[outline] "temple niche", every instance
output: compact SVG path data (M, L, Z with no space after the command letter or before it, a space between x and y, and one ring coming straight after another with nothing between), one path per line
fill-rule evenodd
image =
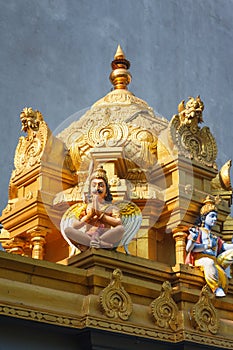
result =
M93 276L91 287L86 280L81 289L80 295L93 294L93 303L90 308L89 326L100 329L123 329L125 334L135 335L136 329L144 330L141 336L161 341L174 342L185 341L210 344L210 338L219 333L219 319L232 319L227 313L230 300L222 307L220 316L216 310L219 306L218 301L213 305L201 271L185 264L186 252L185 248L189 227L194 224L204 200L208 196L218 199L218 220L213 232L227 242L231 242L233 220L230 214L232 195L230 176L231 160L219 170L216 163L217 144L209 128L201 125L204 120L204 104L200 96L187 98L179 103L177 112L170 121L156 114L148 104L127 89L131 81L130 64L119 45L114 57L110 78L113 90L96 102L79 120L75 120L57 135L53 135L41 113L31 108L25 108L20 115L23 130L27 135L20 137L15 153L14 168L9 183L9 198L0 220L3 226L0 242L7 253L51 262L90 271ZM60 224L68 211L75 206L79 209L88 199L91 173L100 166L106 171L114 203L122 202L133 203L141 212L140 228L131 236L127 255L120 243L115 250L92 248L83 250L74 246L61 231ZM231 326L225 321L221 336L213 344L219 347ZM119 307L110 305L112 290L123 303L123 311ZM106 327L98 321L102 316L111 326ZM130 319L132 329L122 327ZM135 308L142 317L142 322L134 314ZM126 291L122 286L124 273L126 277ZM230 284L228 298L232 298L233 289ZM162 311L167 305L169 310L167 317ZM108 285L107 280L111 271L112 281ZM84 279L84 273L77 269L77 273ZM93 309L98 297L98 309ZM147 317L149 305L151 318ZM103 309L100 317L99 305ZM209 320L204 319L207 311ZM142 265L146 271L143 277ZM78 323L78 328L86 327ZM228 343L233 346L233 339ZM201 334L202 340L196 338ZM154 327L159 333L152 331Z

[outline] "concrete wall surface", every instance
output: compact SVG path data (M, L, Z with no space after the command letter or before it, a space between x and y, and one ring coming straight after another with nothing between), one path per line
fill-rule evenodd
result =
M169 119L177 112L177 106L182 99L187 100L189 96L196 96L200 94L205 105L203 126L209 126L217 141L219 150L218 157L219 167L233 156L233 142L232 138L233 120L232 116L233 96L233 0L227 0L51 0L0 0L0 99L1 113L0 118L1 140L0 165L0 211L7 205L8 184L13 167L13 158L18 139L22 135L19 114L25 106L41 110L51 130L56 130L63 121L78 111L90 106L97 100L110 91L111 87L108 77L111 70L110 65L119 42L131 63L131 72L133 79L129 89L137 96L147 101L155 111Z

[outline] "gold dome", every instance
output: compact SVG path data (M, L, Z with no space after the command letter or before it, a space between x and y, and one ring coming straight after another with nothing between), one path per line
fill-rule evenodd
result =
M74 122L67 128L60 133L57 137L65 143L73 157L75 168L79 171L81 163L87 164L83 167L87 169L87 165L90 161L90 150L96 147L100 148L105 147L123 147L125 158L131 160L141 168L148 169L156 163L156 151L157 139L160 132L167 127L169 121L155 115L152 108L143 100L135 96L132 92L128 91L127 86L131 80L131 75L128 70L130 66L130 62L126 59L122 49L119 45L111 65L112 69L110 76L110 80L113 85L113 90L92 105L92 107L78 120Z

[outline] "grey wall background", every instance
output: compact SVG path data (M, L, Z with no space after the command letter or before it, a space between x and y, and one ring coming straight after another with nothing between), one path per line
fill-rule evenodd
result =
M169 119L177 112L177 105L183 99L200 94L205 105L204 118L205 125L209 126L217 141L219 150L218 165L223 165L229 158L233 158L233 143L232 136L233 120L232 116L233 98L233 0L65 0L0 0L0 98L1 114L0 118L1 140L0 165L0 211L7 205L8 184L13 166L13 158L18 139L22 135L19 114L26 105L41 110L51 130L55 130L66 118L80 110L89 106L110 91L111 85L109 81L110 65L119 42L131 63L131 72L133 79L129 89L137 96L147 101L154 110Z

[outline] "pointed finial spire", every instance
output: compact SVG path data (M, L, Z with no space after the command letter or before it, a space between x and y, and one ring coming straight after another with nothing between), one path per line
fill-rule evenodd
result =
M118 45L117 50L115 54L114 59L111 64L112 68L112 71L109 78L114 87L114 89L126 89L127 91L127 86L131 81L131 75L129 71L128 70L130 67L130 62L126 59L123 51L120 45Z
M114 58L115 60L120 58L124 58L125 60L125 55L120 45L118 45Z

